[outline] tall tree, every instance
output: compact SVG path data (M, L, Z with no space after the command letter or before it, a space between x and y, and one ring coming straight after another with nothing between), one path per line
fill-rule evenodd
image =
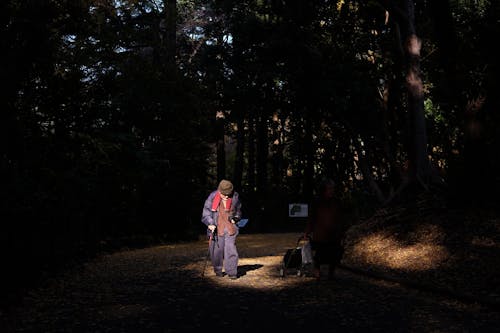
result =
M399 35L399 42L403 51L405 77L407 96L406 100L408 120L408 138L406 147L408 154L408 177L395 194L398 194L410 184L417 184L427 188L431 181L431 165L428 157L427 144L428 142L424 109L424 90L420 66L420 56L422 44L421 40L417 33L415 18L415 10L413 1L409 0L402 1L383 1L383 5L387 8L390 18L394 21L397 26L393 31Z

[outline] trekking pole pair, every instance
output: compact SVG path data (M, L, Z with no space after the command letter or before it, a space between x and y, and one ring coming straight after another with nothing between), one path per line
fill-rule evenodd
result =
M209 239L209 244L207 253L201 277L204 277L205 272L210 256L210 245L212 245L213 250L215 246L215 243L217 243L217 238L216 229L215 229L211 231Z

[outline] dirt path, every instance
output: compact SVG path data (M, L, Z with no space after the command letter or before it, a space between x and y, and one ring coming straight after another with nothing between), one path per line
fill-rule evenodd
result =
M202 278L208 242L202 241L120 252L102 257L47 283L44 287L27 294L22 305L0 318L1 332L183 332L201 330L217 331L221 328L230 329L234 332L254 332L264 329L278 329L285 331L301 331L316 327L333 332L496 332L500 326L500 313L478 305L465 304L458 301L403 287L395 283L369 278L340 269L334 281L316 281L312 278L291 275L280 279L279 268L286 249L294 246L299 234L277 234L239 235L238 244L240 254L239 279L216 278L208 265Z

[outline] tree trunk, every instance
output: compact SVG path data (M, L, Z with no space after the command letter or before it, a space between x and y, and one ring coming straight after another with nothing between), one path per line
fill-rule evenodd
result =
M248 165L247 174L248 192L252 194L255 190L255 130L254 126L255 120L253 114L250 114L248 119L249 123L248 134Z
M265 112L260 111L261 114L258 119L257 128L257 180L257 190L260 195L265 195L267 191L267 179L268 175L267 168L267 160L269 151L268 148L268 141L267 130L268 128L266 119L263 113Z
M241 189L242 187L243 170L244 152L245 137L244 128L244 119L243 115L239 115L237 120L236 143L236 155L234 163L233 178L233 183L236 189Z
M282 133L281 133L283 125L281 124L282 120L280 119L278 114L275 114L273 119L272 156L272 181L275 186L281 187L283 178L284 164L284 154L283 156L284 146L282 140Z
M406 78L408 93L408 107L410 130L410 145L409 149L410 175L418 180L422 185L426 186L430 181L430 164L428 159L427 144L427 137L424 110L424 102L423 85L420 74L420 57L421 41L413 32L406 40L406 52L408 63Z
M427 137L424 110L424 102L423 83L421 78L420 65L420 61L421 41L416 33L414 10L414 5L412 0L404 0L402 7L392 6L391 9L401 29L401 42L403 47L406 63L406 76L405 74L407 92L409 132L408 145L408 169L410 182L417 182L425 188L430 183L431 177L431 171L427 148Z
M303 196L308 199L312 198L314 189L314 155L313 130L312 118L309 111L305 109L304 116L305 114L304 120L305 140L304 144L305 148L304 158L305 158L304 172L303 183Z
M400 147L398 143L402 141L402 134L405 122L401 120L403 115L402 104L403 100L402 96L404 84L404 78L401 73L401 69L403 66L402 61L404 54L401 45L401 39L399 27L396 23L391 20L392 26L394 30L396 43L391 43L392 49L386 51L394 54L393 59L392 71L384 89L382 105L384 119L383 124L383 131L385 136L384 141L384 151L387 157L390 168L390 184L389 195L395 191L401 184L403 177L401 164L397 157L401 155Z
M248 119L248 149L247 182L247 196L246 211L249 219L253 220L251 228L254 230L261 230L261 222L259 216L259 207L257 203L257 196L255 190L255 162L256 158L255 145L255 113L250 112Z
M226 178L226 165L225 142L225 120L224 116L218 113L216 120L216 125L217 159L217 177L218 181L222 180L222 179Z

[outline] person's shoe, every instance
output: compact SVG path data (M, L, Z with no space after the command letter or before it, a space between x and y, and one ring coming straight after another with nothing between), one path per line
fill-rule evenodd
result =
M237 278L237 275L229 275L229 279L234 280L238 279Z
M217 277L223 277L224 276L222 272L217 272L215 273Z

